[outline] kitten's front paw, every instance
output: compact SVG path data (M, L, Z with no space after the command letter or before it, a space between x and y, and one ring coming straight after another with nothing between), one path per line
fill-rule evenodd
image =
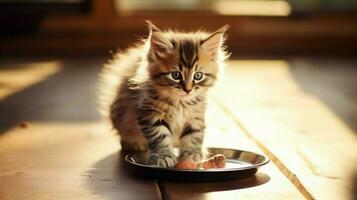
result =
M184 151L180 154L179 159L180 160L191 160L197 162L201 162L203 158L203 156L202 152L198 151Z
M177 158L173 154L167 153L152 153L150 156L148 163L149 165L153 165L163 167L174 167L177 162Z

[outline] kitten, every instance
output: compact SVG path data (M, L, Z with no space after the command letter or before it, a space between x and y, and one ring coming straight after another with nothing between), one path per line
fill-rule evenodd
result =
M163 167L172 167L180 160L188 159L198 162L202 160L202 143L204 138L205 124L205 112L207 92L217 79L219 72L228 56L223 47L224 37L228 25L224 26L211 34L201 31L187 33L174 31L162 31L148 20L149 37L140 44L121 53L116 54L111 62L105 66L100 76L100 100L108 114L113 125L119 134L123 150L138 151L151 150L148 164ZM176 145L181 149L178 159L174 154L173 150Z

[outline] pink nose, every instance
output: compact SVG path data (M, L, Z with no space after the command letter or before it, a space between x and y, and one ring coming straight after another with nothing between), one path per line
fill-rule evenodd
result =
M183 90L188 94L193 90L184 88Z

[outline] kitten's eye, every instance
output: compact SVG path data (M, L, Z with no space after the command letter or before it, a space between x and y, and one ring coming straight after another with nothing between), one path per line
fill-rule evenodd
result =
M171 72L171 77L174 81L178 81L182 79L181 73L177 71L173 72Z
M194 77L195 80L198 81L202 80L204 75L202 72L195 72Z

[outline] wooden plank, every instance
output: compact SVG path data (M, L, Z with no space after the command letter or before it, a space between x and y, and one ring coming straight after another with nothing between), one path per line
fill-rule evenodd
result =
M94 102L94 81L102 60L101 58L87 59L63 59L59 60L35 59L15 59L1 60L0 82L0 200L11 200L74 199L160 199L160 193L153 180L134 179L129 176L120 156L117 136L110 134L111 130L108 125L98 118ZM23 123L23 119L29 121Z
M109 133L110 129L103 122L83 123L32 123L26 128L16 127L0 136L0 200L21 200L25 199L29 200L50 199L82 199L84 200L95 199L160 199L160 194L154 182L155 181L135 179L128 175L118 152L118 141L117 137Z
M357 164L357 140L353 131L341 120L321 101L315 97L302 91L290 76L288 63L284 61L238 61L230 63L223 85L230 85L235 91L221 90L215 92L215 98L219 100L221 106L227 110L245 132L273 159L280 169L296 186L301 188L307 195L311 194L314 199L351 199L351 183Z
M271 163L261 168L258 172L256 176L246 179L226 182L208 183L184 183L164 182L163 184L168 198L173 200L178 199L193 199L197 200L204 199L305 199L303 196L277 168L274 164ZM207 112L207 131L205 141L205 146L211 146L242 149L262 153L260 149L255 145L245 135L237 126L234 121L219 108L215 102L211 102Z
M0 74L0 100L1 100L8 96L42 81L47 78L47 77L56 73L60 70L60 62L57 60L47 60L39 62L29 62L25 64L0 64L1 69Z

